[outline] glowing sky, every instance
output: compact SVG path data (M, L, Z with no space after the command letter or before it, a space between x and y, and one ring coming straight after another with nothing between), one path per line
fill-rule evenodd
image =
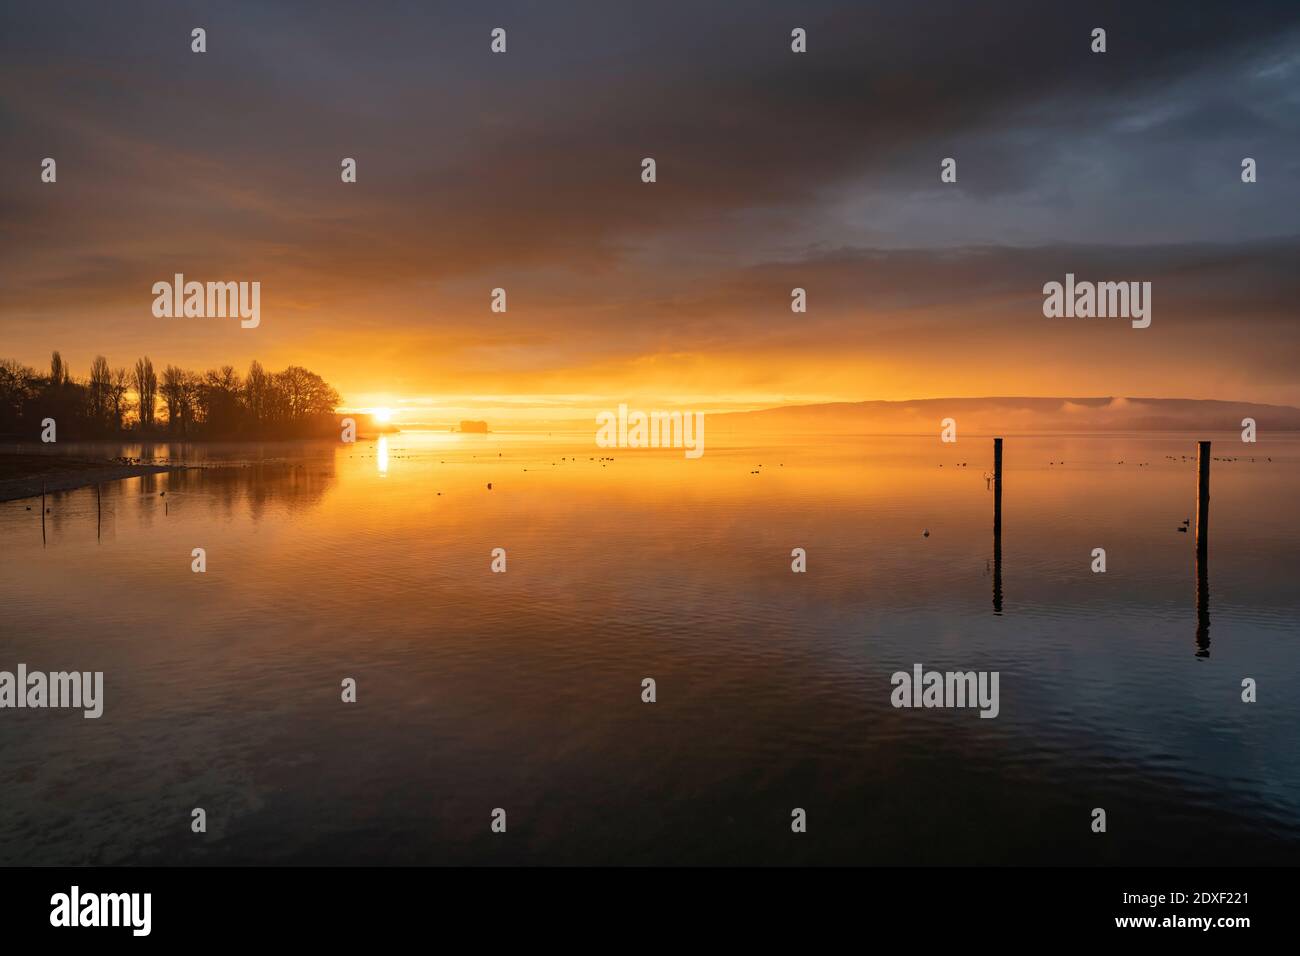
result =
M998 394L1179 396L1300 404L1300 227L1300 5L1290 2L1095 4L998 3L691 3L356 4L138 3L128 17L109 4L5 3L0 24L0 355L43 367L57 347L83 377L96 353L127 366L138 354L191 367L303 364L323 374L352 406L389 405L406 417L556 417L626 401L717 410L799 402ZM1153 282L1153 326L1138 332L1119 320L1045 320L1041 286L1065 275ZM262 323L255 331L221 319L155 319L150 286L179 272L194 279L261 281ZM958 159L958 184L940 184L939 161ZM808 289L809 313L790 313L792 287ZM1109 52L1089 52L1092 27L1107 27ZM490 54L489 31L507 28L508 53ZM1259 182L1240 183L1241 157L1258 160ZM809 53L790 52L789 31L807 28ZM357 158L358 183L340 183L341 158ZM58 183L40 183L40 160L57 158ZM192 27L208 30L208 53L190 53ZM640 183L642 157L658 160L658 183ZM489 312L492 288L507 289L509 312Z

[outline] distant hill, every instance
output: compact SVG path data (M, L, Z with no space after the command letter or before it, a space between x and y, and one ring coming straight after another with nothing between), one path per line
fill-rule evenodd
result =
M1242 418L1254 418L1260 431L1300 431L1300 408L1228 401L1161 398L1063 398L991 397L856 402L783 407L758 411L709 415L709 429L716 432L903 433L937 433L943 418L955 418L960 433L1019 433L1049 431L1092 432L1131 431L1240 431Z

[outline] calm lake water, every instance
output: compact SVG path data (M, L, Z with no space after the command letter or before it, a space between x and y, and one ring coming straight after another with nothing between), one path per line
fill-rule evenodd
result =
M1199 615L1194 535L1176 529L1195 514L1195 436L1007 438L999 612L994 605L990 439L863 437L709 449L695 462L678 453L594 449L590 438L404 433L357 444L70 446L60 452L156 456L214 467L105 485L99 520L94 488L50 496L44 534L32 500L0 503L0 670L103 670L106 708L98 721L69 710L0 710L0 864L241 863L868 863L1296 863L1300 858L1300 587L1300 441L1216 434L1212 484L1207 604ZM1000 672L1000 713L892 708L890 674L920 664L936 669ZM807 810L808 833L790 833L793 807ZM1106 808L1108 833L1090 832L1092 808ZM808 573L791 573L793 547L807 549ZM190 832L192 808L206 809L208 833ZM1242 678L1258 681L1258 703L1241 702ZM642 678L657 680L657 703L641 703ZM339 700L344 677L358 681L357 703ZM490 573L495 547L507 549L508 572ZM191 573L194 547L207 549L207 573ZM507 834L488 829L496 807L507 810ZM1090 572L1095 547L1106 548L1107 573Z

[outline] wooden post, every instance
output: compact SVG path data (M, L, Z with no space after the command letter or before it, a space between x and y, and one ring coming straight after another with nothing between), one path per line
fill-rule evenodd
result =
M1003 438L994 438L994 478L995 500L995 524L1000 530L1001 516L1001 494L1003 467Z
M1198 441L1197 517L1196 536L1197 616L1198 623L1196 637L1196 656L1202 658L1208 657L1210 642L1209 632L1210 628L1208 582L1208 533L1209 485L1211 454L1211 441Z
M1208 551L1208 512L1209 514L1211 445L1211 441L1198 441L1198 447L1197 523L1196 528L1196 547L1198 557L1204 557Z
M1002 506L1003 438L994 438L994 477L993 481L994 499L994 562L993 603L995 614L1002 613L1002 580L1001 567L1002 545Z

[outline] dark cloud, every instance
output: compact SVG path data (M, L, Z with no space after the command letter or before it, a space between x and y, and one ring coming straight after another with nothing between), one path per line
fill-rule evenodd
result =
M950 3L768 3L364 4L8 3L0 13L1 259L5 289L0 325L26 358L48 346L32 329L33 317L139 308L150 283L173 272L258 278L276 286L285 322L320 312L311 329L325 332L358 296L385 297L393 325L442 330L459 322L485 287L510 282L523 316L545 314L555 329L513 328L546 361L630 361L663 349L644 323L720 347L741 334L756 344L788 335L788 287L814 287L819 310L808 319L822 341L894 333L900 314L962 335L970 322L1019 321L1044 281L1072 269L1158 281L1161 307L1195 325L1249 315L1255 333L1276 337L1272 354L1294 354L1294 286L1286 266L1300 200L1296 99L1300 83L1300 6L1292 3ZM57 190L38 183L38 161L49 154L60 161ZM951 154L960 162L957 187L938 184L938 160ZM1244 188L1237 177L1243 154L1260 160L1260 183ZM342 156L358 158L361 183L344 188L337 179ZM658 159L660 182L644 187L637 176L643 155ZM493 58L487 31L507 27L511 52ZM571 353L542 343L603 330ZM789 53L791 27L809 30L809 55ZM208 29L209 54L189 53L190 28ZM1088 52L1090 29L1108 29L1109 53Z

